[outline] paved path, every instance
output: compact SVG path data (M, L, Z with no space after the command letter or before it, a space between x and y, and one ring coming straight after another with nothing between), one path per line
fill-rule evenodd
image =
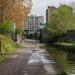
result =
M55 75L61 71L60 69L56 64L56 63L51 56L49 56L47 52L45 50L41 49L39 49L39 46L34 44L28 43L24 42L26 43L23 43L23 45L24 47L17 50L16 51L13 55L11 55L9 60L8 60L4 63L0 65L0 75Z

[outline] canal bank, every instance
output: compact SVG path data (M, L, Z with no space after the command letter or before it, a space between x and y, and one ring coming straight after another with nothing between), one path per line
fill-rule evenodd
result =
M47 45L45 47L48 52L54 59L57 63L58 65L59 63L59 65L68 75L73 74L75 74L75 64L71 59L73 58L69 58L73 55L70 53L68 53L61 49L59 49L53 46ZM69 59L69 60L68 61L68 59ZM71 60L71 61L70 62L70 60Z

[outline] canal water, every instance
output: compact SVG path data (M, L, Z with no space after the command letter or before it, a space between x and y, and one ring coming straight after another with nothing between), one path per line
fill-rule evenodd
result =
M75 75L75 57L75 53L66 53L67 55L67 59L65 60L69 62L67 63L71 65L67 71L69 75L70 75L74 74Z
M63 50L58 49L53 47L47 46L46 45L47 51L48 51L51 56L52 54L52 56L55 60L57 63L58 64L63 68L65 72L67 72L68 75L75 75L75 53L73 52L66 52Z

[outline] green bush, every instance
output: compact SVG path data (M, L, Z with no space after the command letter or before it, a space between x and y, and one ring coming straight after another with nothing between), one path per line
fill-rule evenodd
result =
M14 31L13 30L12 24L13 25L11 21L9 20L7 20L3 22L0 26L0 33L6 35L10 34Z

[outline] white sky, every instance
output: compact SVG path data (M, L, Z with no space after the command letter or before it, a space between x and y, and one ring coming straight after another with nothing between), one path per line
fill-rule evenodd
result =
M56 6L57 7L61 4L68 4L72 1L75 1L75 0L31 0L33 1L33 5L31 10L31 14L35 16L44 16L44 18L46 14L46 10L48 6Z

